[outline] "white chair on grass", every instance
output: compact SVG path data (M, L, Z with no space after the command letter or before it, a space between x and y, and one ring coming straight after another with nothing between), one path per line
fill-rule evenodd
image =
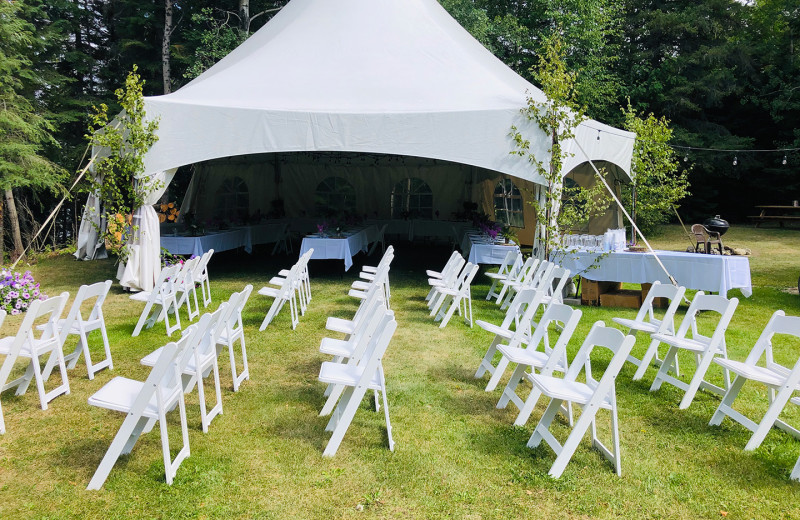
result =
M377 275L382 272L385 265L390 265L394 257L394 250L393 246L389 246L385 251L380 261L377 266L363 266L359 276L362 280L355 281L351 287L355 289L363 291L367 289L370 283L374 283ZM382 277L383 281L385 296L387 305L391 298L390 288L388 274L388 269L386 269L386 274Z
M347 292L351 296L360 299L365 299L367 292L372 286L379 286L384 294L383 298L388 309L390 298L390 288L389 273L394 254L387 253L379 264L375 273L360 273L370 279L368 280L356 280L351 285L351 289Z
M502 286L495 302L503 308L507 307L514 296L522 287L531 286L531 281L538 270L542 262L538 259L530 256L523 264L519 271L513 276L508 277L506 280L500 280Z
M542 303L546 306L553 302L558 303L563 303L563 291L567 281L570 280L570 269L555 265L547 278L544 272L540 282L546 293Z
M193 275L195 282L199 284L201 288L201 292L204 305L205 308L212 302L211 296L210 283L208 271L208 264L215 250L211 249L201 255L200 260L196 265Z
M651 335L656 333L663 334L675 334L674 316L684 296L685 288L681 286L677 287L670 284L662 284L656 280L645 298L634 320L615 317L611 319L629 330L627 333L636 337L638 332L643 332ZM632 380L638 380L642 378L653 360L657 366L661 365L662 361L658 354L659 341L651 338L650 343L641 361L630 354L627 361L638 367ZM664 298L669 300L669 304L662 317L657 317L654 307L655 298ZM675 363L676 374L679 375L678 359Z
M299 309L299 315L304 315L311 298L310 283L310 278L308 268L308 263L313 253L313 248L311 248L299 258L294 266L296 269L291 286L292 291L296 295L295 300L296 315ZM278 275L270 279L269 284L278 287L282 287L286 277L291 273L292 268L279 271Z
M484 274L492 280L492 283L486 297L487 301L498 296L500 292L495 290L499 282L507 280L511 276L515 275L522 266L523 261L522 256L515 248L508 251L497 272L488 272Z
M445 266L441 272L427 270L428 282L431 288L425 300L430 301L434 294L436 287L448 286L451 285L461 271L466 261L459 252L454 251Z
M185 303L186 304L187 312L190 322L194 320L200 313L194 276L195 270L202 257L194 257L184 262L176 276L176 285L175 283L178 309ZM194 301L194 307L192 307L192 298Z
M774 425L800 440L800 431L778 418L792 397L793 392L800 390L800 356L791 367L777 362L773 354L776 342L797 356L798 339L800 341L800 317L787 316L780 310L774 313L745 361L741 362L717 357L714 361L728 371L733 372L736 376L708 424L718 426L726 416L741 424L753 433L744 449L748 451L758 448ZM733 403L747 380L767 385L769 405L759 424L732 408ZM765 366L757 365L763 357ZM780 342L776 341L776 335L780 338Z
M592 445L614 464L617 475L621 475L621 468L617 405L615 387L615 378L623 365L635 341L632 336L626 336L618 330L606 326L599 320L593 326L564 377L560 378L542 374L531 374L530 379L537 391L551 400L527 444L531 448L538 446L543 439L553 450L557 456L548 474L554 478L559 478L586 432L591 426ZM565 403L578 404L582 410L563 446L549 430L552 421ZM607 448L598 438L595 424L597 412L601 409L610 410L611 417L612 449ZM593 377L590 360L597 346L608 349L614 354L599 381ZM585 373L585 383L577 380L581 372Z
M352 320L334 317L328 317L326 321L326 329L334 332L338 332L346 335L346 339L353 335L360 325L363 320L369 318L369 312L375 301L382 301L385 296L381 287L377 285L373 285L367 292L354 316Z
M294 288L299 277L299 272L300 266L295 264L282 280L281 286L277 288L265 286L258 290L258 294L263 296L272 297L273 301L259 329L261 331L265 330L266 328L277 315L286 303L289 303L290 311L291 326L294 331L299 323L299 318L298 305Z
M553 262L543 261L539 263L537 268L530 270L526 276L519 282L512 282L507 285L508 290L505 298L501 305L501 309L507 308L515 295L522 287L531 287L544 290L546 296L551 295L553 290L552 283L554 278L556 266Z
M229 307L219 326L222 330L217 338L216 343L218 353L226 346L228 349L231 367L233 390L236 392L243 381L249 379L249 371L242 317L243 309L249 299L253 286L248 284L241 292L233 294L228 302ZM242 363L242 371L237 373L236 358L234 345L238 340L240 344Z
M331 362L324 362L321 367L319 378L321 382L345 387L326 427L326 431L332 431L332 435L322 455L329 457L334 456L367 390L379 390L383 397L383 404L389 447L392 452L394 448L384 376L382 368L382 359L394 333L397 325L392 311L386 311L376 333L372 337L363 354L355 364L347 364Z
M35 300L30 304L16 335L0 339L0 355L6 356L0 368L0 392L16 387L16 395L24 395L32 380L36 383L41 409L46 410L50 401L62 394L68 395L70 390L62 347L67 332L59 333L57 324L69 296L68 292L63 292L61 295L44 300ZM55 359L60 370L61 384L47 392L44 386L45 380L40 363L41 357L47 355ZM28 361L27 369L23 375L12 381L7 381L19 357ZM35 334L36 321L45 320L45 326L38 338ZM6 433L2 410L0 405L0 433ZM4 310L1 319L5 318Z
M479 264L473 264L468 261L458 278L457 283L451 287L436 287L437 295L430 301L434 303L430 315L435 316L434 321L441 321L440 328L445 328L456 309L471 329L473 325L472 303L471 296L471 284L479 269Z
M691 403L697 391L702 388L723 396L730 385L728 369L723 366L725 389L705 381L705 375L713 360L717 355L727 358L727 352L725 340L725 333L738 304L738 298L728 299L720 295L706 295L701 291L696 294L676 334L672 335L660 333L653 334L651 339L668 344L669 349L649 390L657 391L664 381L686 392L678 407L685 410ZM696 366L695 374L688 384L668 374L673 365L680 350L686 350L694 355ZM705 336L698 332L697 318L699 313L705 311L717 313L719 317L711 336Z
M582 311L555 302L547 307L531 339L525 347L519 346L501 345L497 348L508 361L517 365L509 380L497 405L501 410L511 401L520 411L513 425L521 426L526 423L536 404L540 395L539 389L534 385L526 399L522 399L516 391L520 383L525 379L530 380L532 373L539 369L541 375L550 376L556 371L566 373L569 369L566 348L582 315ZM547 330L551 324L560 326L558 337L552 348L548 345ZM567 414L572 425L571 408L567 405ZM541 351L537 348L541 343L543 347ZM527 368L531 368L531 374L527 373Z
M171 336L172 332L181 329L176 283L176 277L180 269L180 264L162 268L152 291L143 291L131 295L130 299L137 301L144 302L145 306L133 331L132 337L138 336L143 327L151 328L158 321L165 320L167 336ZM169 317L170 311L174 314L175 324L170 326Z
M386 249L385 240L385 234L388 224L383 224L378 231L374 241L368 253L371 256L376 250L379 243L382 249L382 253L385 253Z
M509 307L504 320L499 326L480 320L476 320L476 324L485 330L495 334L494 338L482 360L474 377L480 379L487 371L492 377L497 369L493 363L497 348L500 344L514 341L518 342L529 339L532 334L532 318L538 310L544 295L542 291L531 288L523 288L517 295ZM507 364L501 357L500 364L501 373ZM487 391L493 390L494 386L487 385Z
M197 337L197 325L189 326L178 343L170 342L163 349L147 379L143 382L117 376L88 399L90 405L125 413L126 417L86 488L92 490L100 489L120 456L130 453L141 435L150 431L157 421L159 423L166 482L171 485L177 470L184 459L190 455L189 440L181 373L183 369L182 362L188 362L187 351L193 348ZM177 407L179 409L182 445L175 458L171 458L166 415Z
M67 322L73 325L66 332L65 340L71 335L78 336L78 341L74 351L64 357L68 369L74 369L82 353L87 366L88 379L93 381L95 373L105 368L113 369L113 363L102 308L104 302L112 284L111 280L90 285L82 285L79 289L75 299L66 318L58 321L57 325L62 334ZM93 362L89 347L88 338L92 331L99 331L101 336L104 349L105 357L102 361ZM57 359L51 356L43 373L44 380L48 379ZM81 309L84 304L93 300L94 302L88 316L85 320ZM44 325L40 325L36 328L43 331Z

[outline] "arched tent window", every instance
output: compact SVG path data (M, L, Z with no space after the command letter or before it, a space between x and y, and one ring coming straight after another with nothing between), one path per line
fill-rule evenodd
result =
M315 194L315 204L317 209L321 214L330 213L337 213L345 211L353 212L355 209L355 191L352 185L347 181L340 177L328 177L321 182L317 187Z
M237 176L226 179L220 186L217 191L218 208L217 213L218 217L225 219L239 219L246 220L249 215L249 192L247 184L242 178Z
M523 202L521 194L519 190L510 179L502 179L497 185L494 192L494 196L495 218L497 222L514 227L524 227L523 208Z
M401 181L394 186L391 196L391 218L398 219L407 217L414 218L424 218L428 219L432 218L433 207L432 200L432 191L428 184L418 178L408 178Z

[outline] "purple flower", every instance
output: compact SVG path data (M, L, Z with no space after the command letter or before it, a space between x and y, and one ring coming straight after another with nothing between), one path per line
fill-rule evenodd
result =
M18 298L19 294L17 291L9 291L8 296L10 296L12 299L17 298Z
M12 315L16 315L20 314L20 311L16 309L12 309L11 312Z
M22 308L21 307L21 302L19 301L18 300L15 304L15 308L18 309Z
M23 292L22 295L23 298L27 300L30 299L30 294L27 292Z

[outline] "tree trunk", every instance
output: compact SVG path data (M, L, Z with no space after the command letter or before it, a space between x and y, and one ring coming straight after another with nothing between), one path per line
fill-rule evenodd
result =
M171 73L170 52L171 36L173 21L173 4L172 0L165 0L165 19L162 46L162 69L164 94L169 94L171 91Z
M250 23L250 0L239 0L239 28L245 35L249 35Z
M13 250L11 256L13 262L23 254L24 248L21 237L18 215L15 203L13 192L11 189L5 189L5 197L12 234L13 242Z

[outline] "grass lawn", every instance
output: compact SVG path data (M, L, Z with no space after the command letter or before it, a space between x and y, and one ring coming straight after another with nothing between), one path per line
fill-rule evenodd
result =
M399 326L384 361L396 449L388 451L382 413L376 415L365 400L334 459L321 457L330 434L323 430L328 419L317 416L324 402L323 385L316 380L324 356L317 351L327 316L351 317L357 304L346 292L364 262L375 264L377 257L356 256L356 265L345 274L340 261L311 262L313 301L297 329L292 332L286 308L264 333L257 330L270 302L254 293L244 311L251 379L233 394L227 356L220 357L224 411L205 435L201 431L196 391L186 397L190 429L191 456L182 464L172 487L165 484L158 429L142 437L130 455L119 460L100 492L84 490L122 421L123 415L89 406L86 399L115 375L144 379L149 371L138 360L167 341L162 323L134 338L129 337L142 307L115 286L104 307L114 358L114 370L101 372L90 382L82 360L70 374L71 394L52 401L47 411L40 410L35 389L22 396L1 395L8 433L0 437L0 518L500 518L800 518L800 483L787 479L800 451L800 441L774 429L757 451L743 452L750 432L727 419L720 428L707 426L720 397L701 391L688 411L677 409L682 393L668 384L655 393L648 392L655 371L652 367L641 382L630 381L636 368L627 363L617 381L622 452L622 478L584 439L560 480L546 476L555 456L544 444L531 451L525 445L543 410L541 402L525 427L512 427L516 408L495 409L502 389L484 393L485 381L472 378L492 336L479 328L468 329L457 315L443 331L426 315L424 268L440 268L450 250L399 243L391 273L392 303ZM800 274L800 231L735 227L725 237L725 244L752 248L753 297L747 299L732 291L741 301L727 335L729 356L743 361L771 314L778 309L800 315L800 295L788 293ZM214 307L249 282L257 289L296 257L270 257L268 247L249 255L232 252L215 255L210 267ZM30 269L49 295L113 277L114 267L110 261L80 262L62 255L41 261ZM585 308L569 350L572 357L594 321L634 315L634 310ZM503 313L486 300L487 278L480 273L473 288L475 317L499 323ZM746 384L736 408L755 418L766 408L766 389ZM689 243L673 225L652 240L657 247L683 250ZM789 423L800 427L800 411L793 406L783 414ZM176 413L169 425L173 447L178 447L179 431ZM3 334L14 334L20 319L8 317ZM609 439L608 413L599 422L602 438ZM681 359L684 380L694 365L687 356ZM720 368L713 365L707 377L721 384ZM561 418L555 432L563 439L568 431ZM642 338L633 349L641 356L645 345ZM796 344L785 360L800 355Z

